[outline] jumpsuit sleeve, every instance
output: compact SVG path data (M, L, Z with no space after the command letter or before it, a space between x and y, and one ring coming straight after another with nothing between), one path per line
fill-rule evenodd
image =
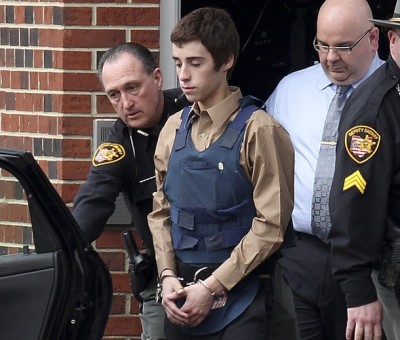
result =
M259 110L254 113L247 124L240 159L242 167L248 175L254 187L253 196L256 209L256 216L253 220L251 229L233 250L230 257L212 274L229 290L232 288L258 266L276 252L283 241L283 236L291 216L293 207L294 165L294 151L288 134L285 129L281 126L268 114L264 111Z

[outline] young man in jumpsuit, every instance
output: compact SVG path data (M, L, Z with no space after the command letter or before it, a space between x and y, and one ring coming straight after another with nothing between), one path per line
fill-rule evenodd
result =
M293 204L293 151L288 134L270 115L252 104L252 98L243 98L239 88L228 86L228 80L238 56L239 40L235 25L226 11L213 8L201 8L192 12L179 21L171 33L174 60L181 87L186 96L194 105L189 109L170 117L160 134L155 156L157 191L154 197L153 211L148 218L153 238L158 270L162 287L162 303L166 311L165 329L167 339L219 339L234 340L249 337L255 340L268 340L273 298L272 293L272 278L276 262L275 254L282 242L284 233L289 221Z

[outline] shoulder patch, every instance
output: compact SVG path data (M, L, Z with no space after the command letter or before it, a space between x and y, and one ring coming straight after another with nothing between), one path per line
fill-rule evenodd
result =
M106 142L100 145L97 149L93 157L92 164L96 167L102 165L110 164L121 160L121 159L125 157L125 150L123 146L119 144Z
M367 161L372 158L378 149L380 144L381 136L372 128L368 126L362 125L357 126L353 127L346 132L345 139L345 146L348 153L351 158L357 163L361 164Z

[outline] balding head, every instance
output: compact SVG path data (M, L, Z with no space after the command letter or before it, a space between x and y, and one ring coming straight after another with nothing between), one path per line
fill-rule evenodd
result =
M326 0L322 5L319 12L317 23L317 31L320 26L326 27L327 26L333 30L342 29L344 30L349 28L355 30L365 31L372 26L369 20L373 18L372 12L368 3L366 0Z
M372 13L369 5L366 0L326 0L321 7L319 13L317 21L317 31L316 40L317 44L324 45L331 47L346 46L351 46L363 37L356 46L355 45L350 54L337 54L332 49L327 53L319 52L320 61L323 68L329 79L334 83L341 85L347 85L355 83L359 80L367 73L378 48L379 30L368 20L372 18Z

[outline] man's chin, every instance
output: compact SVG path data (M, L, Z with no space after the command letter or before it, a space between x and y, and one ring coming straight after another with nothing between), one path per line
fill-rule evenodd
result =
M340 72L330 72L328 76L328 77L333 83L337 84L341 84L347 82L349 78L349 74L348 73Z

